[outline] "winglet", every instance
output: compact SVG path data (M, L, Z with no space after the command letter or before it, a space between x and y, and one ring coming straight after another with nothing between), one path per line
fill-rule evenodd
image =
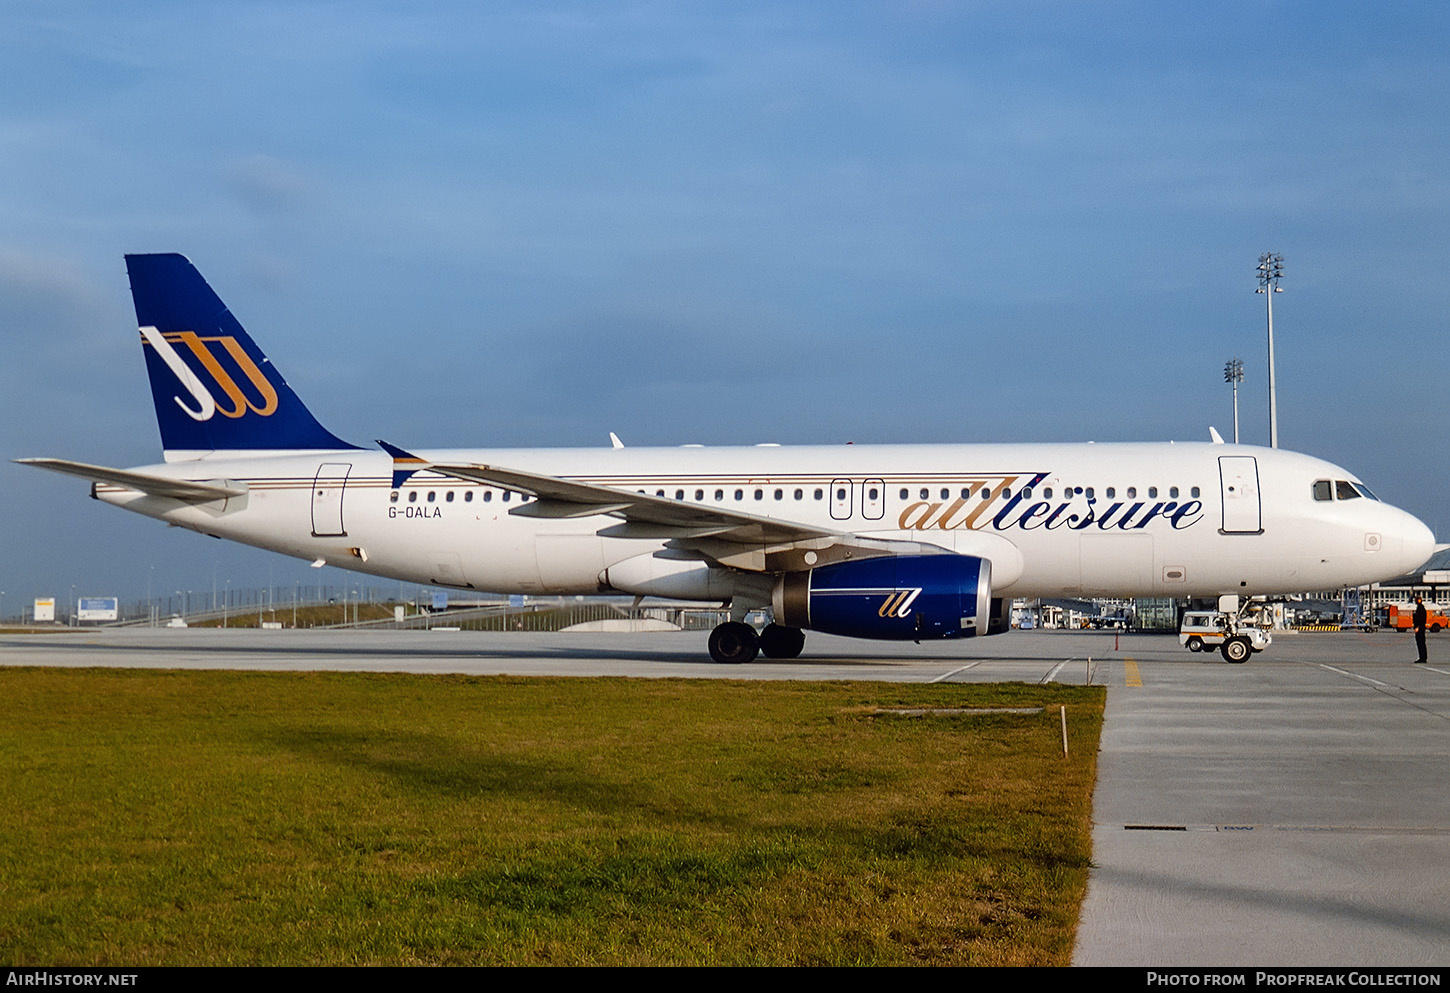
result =
M427 461L381 439L376 439L376 443L393 459L393 469L391 486L394 490L400 487L415 473L428 467Z

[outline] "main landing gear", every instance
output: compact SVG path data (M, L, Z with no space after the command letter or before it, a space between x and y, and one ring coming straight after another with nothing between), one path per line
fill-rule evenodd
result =
M792 659L799 656L804 647L805 635L801 629L771 624L758 634L753 627L742 622L730 621L718 625L709 636L709 651L715 662L723 664L743 664L754 660L760 652L773 659Z

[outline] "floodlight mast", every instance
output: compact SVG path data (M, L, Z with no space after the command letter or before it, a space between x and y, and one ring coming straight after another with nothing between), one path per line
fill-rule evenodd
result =
M1260 256L1257 268L1259 286L1256 292L1266 295L1267 307L1268 361L1269 420L1270 448L1278 448L1275 365L1273 330L1272 303L1273 294L1282 291L1278 284L1283 275L1283 255L1269 252Z
M1232 383L1233 393L1233 409L1234 443L1238 444L1240 440L1239 431L1238 386L1243 380L1243 363L1241 359L1234 357L1225 364L1224 375L1225 382Z

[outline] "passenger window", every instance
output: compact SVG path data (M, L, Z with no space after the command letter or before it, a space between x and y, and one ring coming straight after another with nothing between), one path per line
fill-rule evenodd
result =
M758 501L763 499L763 490L758 488L754 492L754 499Z
M1044 487L1042 496L1044 500L1051 500L1053 496L1053 489L1050 487Z
M410 491L408 498L408 502L413 503L417 501L418 491Z
M737 501L743 500L744 496L744 492L743 489L736 489L734 493L734 499Z
M1158 490L1156 486L1150 486L1148 489L1148 496L1151 500L1157 498Z
M684 498L684 490L677 490L674 498L678 501L682 501Z
M1105 492L1106 498L1111 499L1115 498L1115 487L1108 487Z
M455 491L450 490L446 492L445 497L445 502L453 502L455 495Z
M929 490L923 486L920 491L920 499L925 500L929 499Z
M948 488L944 487L940 490L941 499L946 500L950 498L950 492Z
M715 501L723 501L724 497L724 491L721 489L716 489L714 496Z
M783 490L778 488L774 492L774 499L778 501L783 499Z
M1128 487L1126 491L1126 496L1128 499L1132 499L1136 498L1136 487Z
M485 490L482 498L484 502L491 502L493 494L493 490Z
M1191 497L1196 498L1200 497L1200 488L1196 486L1191 488L1190 493Z
M907 500L909 497L909 492L907 488L902 488L899 495L901 500ZM965 490L964 493L965 496Z
M701 489L696 489L694 499L698 502L704 500L704 491Z
M803 490L799 488L796 488L793 495L796 501L799 501L803 499Z
M1086 497L1089 499L1095 499L1095 492L1093 487L1086 487Z
M1346 500L1359 498L1359 494L1349 482L1341 480L1335 482L1336 496L1337 500Z
M818 501L823 499L824 493L823 488L816 488L814 491L814 499Z
M503 502L509 502L511 497L511 491L504 490L502 494L502 498Z
M427 502L435 502L436 495L435 491L429 491L426 496Z
M395 503L399 500L399 492L395 490L390 493L390 502Z
M1175 486L1169 488L1169 497L1172 499L1176 499L1178 496L1178 488Z

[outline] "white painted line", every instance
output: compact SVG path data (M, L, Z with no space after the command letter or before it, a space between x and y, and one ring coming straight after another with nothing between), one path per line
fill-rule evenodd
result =
M946 680L957 674L975 667L981 662L973 662L959 667L932 679L928 682L934 683Z
M1388 688L1389 684L1325 664L1320 663L1320 668L1324 669L1378 686Z
M1042 678L1041 683L1053 681L1057 675L1068 663L1066 660L1059 663Z

